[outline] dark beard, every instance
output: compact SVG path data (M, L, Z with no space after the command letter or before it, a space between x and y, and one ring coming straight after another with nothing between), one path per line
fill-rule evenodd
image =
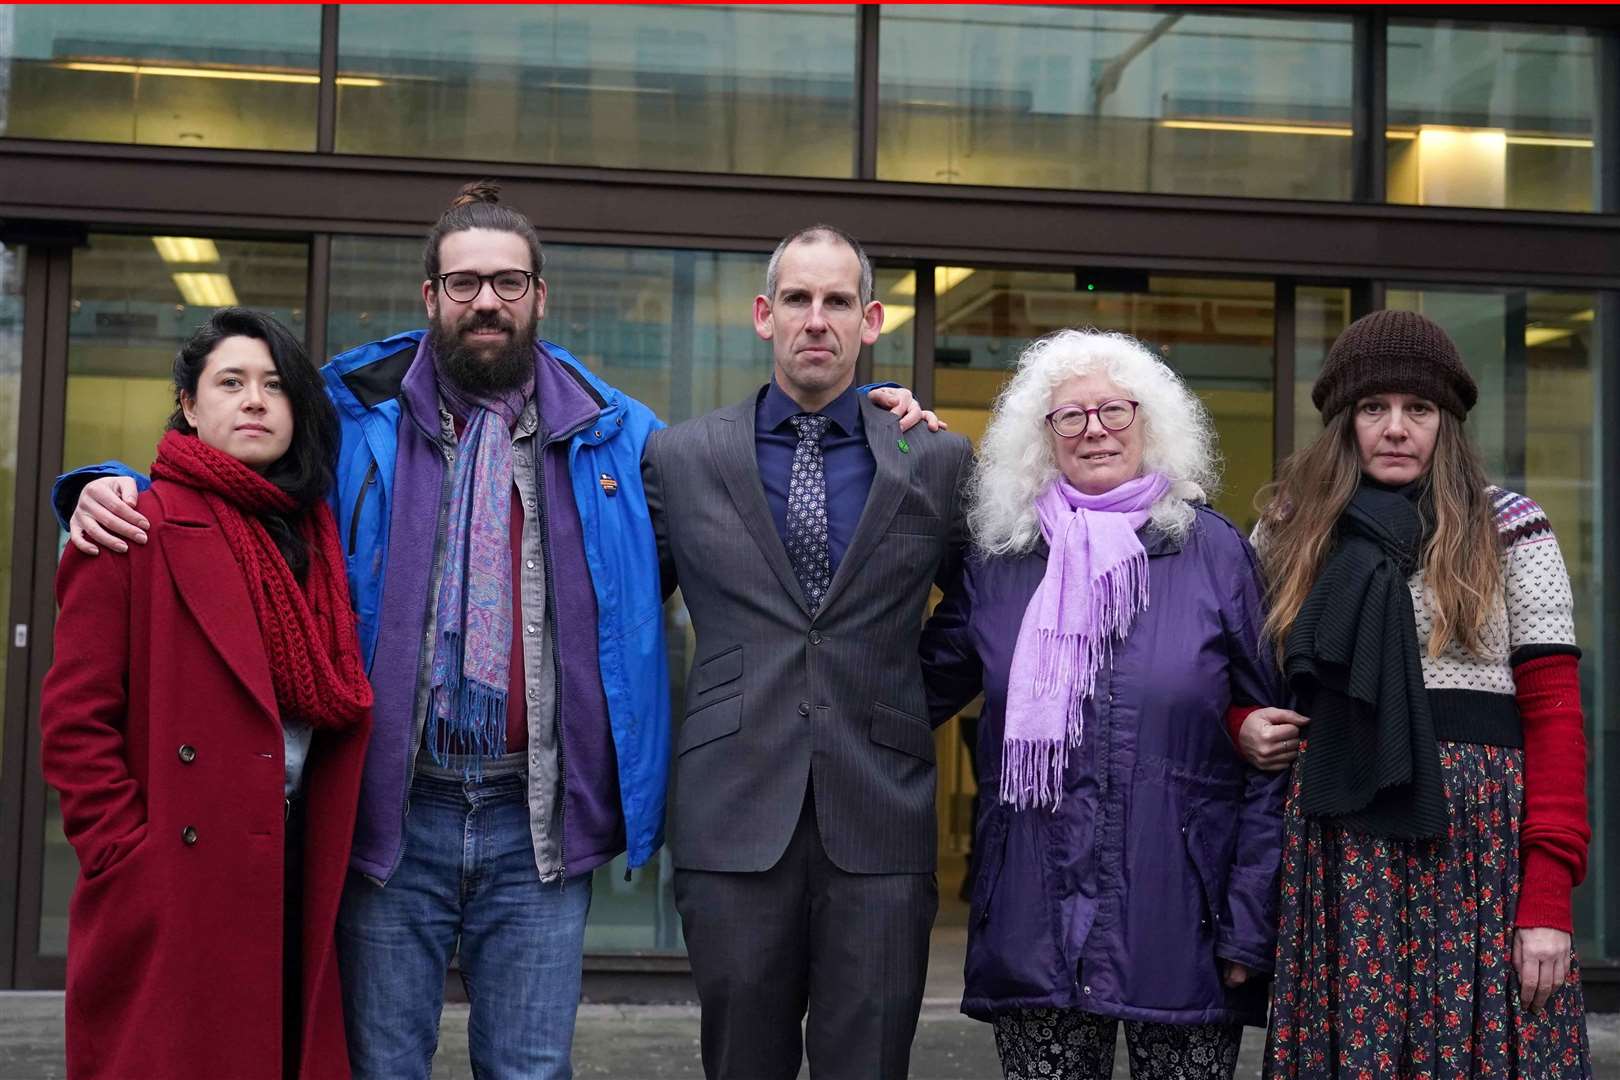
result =
M447 379L462 391L474 397L488 397L523 387L533 375L537 328L533 321L527 327L514 329L506 344L491 357L461 343L460 331L503 325L497 320L474 319L447 330L436 319L430 328L430 341L439 369Z

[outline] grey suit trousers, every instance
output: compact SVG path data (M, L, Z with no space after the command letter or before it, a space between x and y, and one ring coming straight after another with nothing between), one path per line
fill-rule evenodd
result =
M804 1053L814 1080L902 1080L908 1073L910 1052L924 991L931 928L938 906L937 881L933 873L854 874L842 870L829 859L820 838L812 791L782 859L767 871L751 873L675 870L675 892L703 1010L701 1043L705 1073L709 1080L794 1080Z

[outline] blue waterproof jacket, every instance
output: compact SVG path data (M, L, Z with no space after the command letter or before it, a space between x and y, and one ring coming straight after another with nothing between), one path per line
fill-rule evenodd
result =
M543 341L543 348L568 367L605 402L597 423L577 431L567 448L568 468L597 609L598 658L616 756L629 866L644 865L662 842L670 740L668 667L661 613L662 597L656 548L641 481L640 458L648 435L663 425L650 409L599 379L562 347ZM401 411L398 387L425 331L413 330L341 353L321 370L339 412L342 435L333 510L349 557L349 579L364 661L371 669L388 558L396 450ZM599 480L604 475L617 479L611 494Z

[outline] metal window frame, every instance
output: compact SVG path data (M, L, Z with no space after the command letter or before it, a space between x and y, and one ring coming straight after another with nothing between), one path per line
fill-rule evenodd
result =
M10 639L16 626L32 624L34 517L23 509L38 506L40 479L37 457L43 411L37 406L45 366L45 330L49 310L49 247L23 243L25 249L21 383L19 391L12 535L13 568L6 637ZM4 764L0 766L0 869L19 868L24 837L25 778L31 766L28 753L29 648L12 645L5 650L6 688L0 722ZM0 874L0 882L9 877L11 883L0 887L0 988L15 985L18 917L24 879L21 873Z
M16 860L16 893L13 903L11 985L20 988L52 988L64 985L66 958L39 954L43 877L45 785L40 765L39 714L40 687L54 652L50 633L40 632L53 625L55 613L54 581L59 531L49 505L50 486L44 480L60 472L65 419L68 332L71 298L71 243L30 244L28 289L41 291L42 316L32 370L25 368L20 402L16 515L14 526L12 619L31 626L29 648L10 650L5 720L8 750L21 733L23 769Z

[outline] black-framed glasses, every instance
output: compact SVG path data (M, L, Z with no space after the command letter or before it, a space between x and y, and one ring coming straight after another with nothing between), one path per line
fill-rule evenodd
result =
M1089 426L1091 416L1095 415L1101 427L1110 432L1118 432L1129 428L1134 421L1139 402L1126 399L1114 399L1103 403L1094 408L1085 408L1076 403L1067 403L1060 405L1045 416L1045 420L1055 433L1064 438L1075 438L1083 435Z
M503 301L512 302L522 299L529 291L531 279L537 276L532 272L513 268L500 271L493 274L480 274L468 271L461 271L439 274L437 278L446 296L453 301L464 303L474 300L482 289L485 282L489 282L496 296Z

